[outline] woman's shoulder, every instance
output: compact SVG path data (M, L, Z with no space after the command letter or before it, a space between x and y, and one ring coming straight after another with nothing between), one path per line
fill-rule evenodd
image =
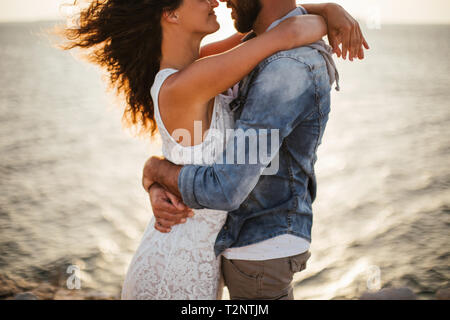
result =
M157 97L162 86L165 81L168 78L175 73L179 71L179 70L171 68L164 68L166 69L161 69L156 75L151 89L151 93L154 100L155 101L157 101Z

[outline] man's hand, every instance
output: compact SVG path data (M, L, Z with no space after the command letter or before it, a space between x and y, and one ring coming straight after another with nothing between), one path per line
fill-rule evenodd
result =
M163 233L167 233L171 231L172 226L182 223L185 223L187 218L194 215L193 211L189 208L177 197L172 194L160 185L158 183L154 183L150 188L149 195L156 222L154 228Z
M149 193L154 215L156 220L155 228L161 232L166 233L171 231L171 227L177 224L184 223L186 218L193 216L193 211L189 208L180 200L181 196L179 193L177 185L179 172L182 166L177 166L162 158L156 157L152 157L145 162L143 171L142 184L145 190Z
M347 53L350 61L357 57L360 59L364 59L364 48L369 49L369 46L363 35L358 22L343 8L339 4L330 3L325 5L325 15L324 17L328 26L328 38L331 46L338 57L342 56L345 61ZM342 43L342 49L339 47Z

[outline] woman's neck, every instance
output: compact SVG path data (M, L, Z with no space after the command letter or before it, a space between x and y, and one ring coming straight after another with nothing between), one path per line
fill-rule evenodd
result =
M179 70L183 69L191 64L199 58L200 46L203 36L200 35L188 34L180 32L175 32L175 30L163 31L162 52L162 57L160 65L160 69L169 68L173 68Z

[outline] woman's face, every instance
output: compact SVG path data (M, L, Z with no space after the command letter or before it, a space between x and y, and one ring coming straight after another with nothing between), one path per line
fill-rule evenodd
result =
M194 33L205 34L210 34L215 32L221 27L217 21L217 17L215 14L214 9L219 5L217 0L184 0L182 5L177 9L174 12L178 17L179 22L181 27L188 32Z

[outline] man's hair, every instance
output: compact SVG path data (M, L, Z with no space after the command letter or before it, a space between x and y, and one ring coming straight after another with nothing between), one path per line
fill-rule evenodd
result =
M232 5L235 9L237 15L235 23L235 26L238 31L242 33L246 33L252 30L255 22L262 8L262 4L260 0L238 0L236 5Z

